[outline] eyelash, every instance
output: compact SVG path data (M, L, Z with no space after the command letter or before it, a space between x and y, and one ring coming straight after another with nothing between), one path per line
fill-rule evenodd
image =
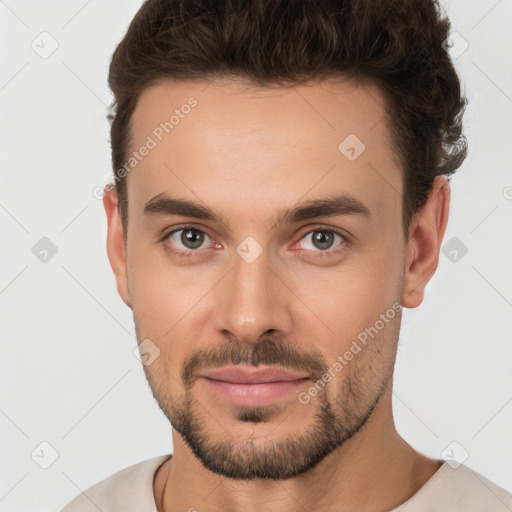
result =
M346 233L330 227L319 226L303 234L298 240L298 242L302 240L307 236L315 232L319 231L337 234L343 238L343 242L338 248L331 251L307 251L312 253L313 257L322 259L334 257L344 252L350 244L350 240ZM170 248L166 241L174 233L182 231L191 230L204 234L211 238L206 232L191 225L183 225L183 226L168 232L158 241L164 244L166 249L175 255L184 258L188 258L198 256L202 256L201 254L202 250L177 251Z

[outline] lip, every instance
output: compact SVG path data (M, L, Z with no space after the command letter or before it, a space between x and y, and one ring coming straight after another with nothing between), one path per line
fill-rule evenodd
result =
M243 384L257 384L279 382L286 382L309 378L309 375L298 374L286 369L277 367L252 368L245 366L234 366L232 365L210 370L201 375L213 380Z
M268 405L288 395L302 386L309 380L308 376L300 375L284 369L275 367L252 369L233 366L210 370L202 376L209 389L224 398L237 405L252 406Z

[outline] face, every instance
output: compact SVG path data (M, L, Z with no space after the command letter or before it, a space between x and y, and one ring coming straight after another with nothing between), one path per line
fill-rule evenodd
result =
M165 81L144 91L132 119L133 132L132 149L139 154L127 177L129 209L125 275L118 276L118 291L133 310L138 340L150 354L144 369L155 397L174 428L208 470L236 479L268 478L283 479L308 471L358 431L370 416L392 376L399 330L405 243L401 227L402 176L389 141L383 99L373 86L326 82L283 88L264 89L227 81L209 83ZM228 364L251 369L280 367L306 378L293 383L275 395L240 398L241 385L228 392L204 377L205 373Z

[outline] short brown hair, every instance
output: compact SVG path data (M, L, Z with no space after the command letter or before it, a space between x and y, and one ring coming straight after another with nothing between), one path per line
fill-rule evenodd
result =
M112 159L120 212L126 241L128 221L126 175L116 173L126 162L131 140L130 120L142 91L162 79L187 80L195 79L240 78L261 86L298 84L308 81L342 77L377 85L385 97L388 126L403 173L402 225L406 241L412 217L423 205L429 194L436 176L453 174L460 166L467 154L467 142L462 130L462 116L468 99L461 94L461 84L446 48L450 30L450 21L442 12L437 0L146 0L132 20L125 36L114 52L109 71L109 85L115 97L110 112Z

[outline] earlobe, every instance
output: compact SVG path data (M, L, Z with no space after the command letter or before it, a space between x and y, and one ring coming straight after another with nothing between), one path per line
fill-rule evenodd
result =
M409 308L415 308L423 302L425 287L434 274L438 266L441 245L447 225L450 202L450 186L445 176L437 176L434 181L433 187L429 196L423 207L414 217L410 226L408 243L405 256L405 265L402 295L402 306Z
M107 237L107 252L110 264L115 276L118 292L122 299L128 307L132 308L128 286L126 250L124 242L124 236L120 213L118 207L118 201L116 189L108 185L104 188L103 203L107 219L108 228Z

